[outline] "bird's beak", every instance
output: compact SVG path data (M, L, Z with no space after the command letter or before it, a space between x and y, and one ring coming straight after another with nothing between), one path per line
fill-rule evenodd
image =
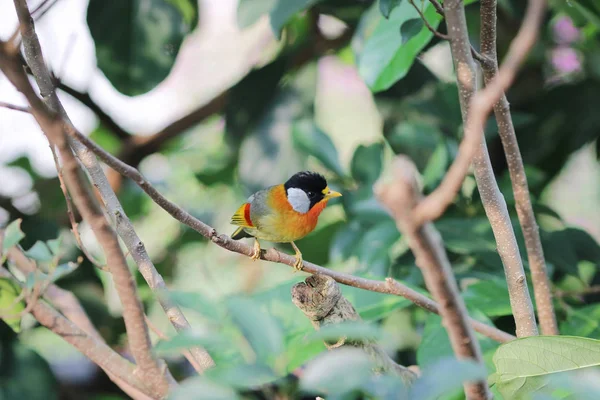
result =
M342 195L341 193L331 190L328 188L326 188L323 192L325 196L324 197L325 199L329 199L337 197L341 197Z

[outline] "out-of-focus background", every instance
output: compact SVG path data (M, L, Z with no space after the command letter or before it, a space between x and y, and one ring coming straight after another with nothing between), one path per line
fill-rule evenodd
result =
M373 198L371 187L394 153L409 154L420 169L426 193L436 187L453 159L461 136L461 122L449 45L428 33L407 0L386 19L381 16L378 1L303 1L296 14L280 0L200 0L197 5L187 1L30 0L46 62L60 85L60 97L75 126L110 152L137 167L168 198L225 234L233 231L228 218L252 191L285 181L294 172L305 169L321 171L344 196L328 205L315 232L297 243L308 261L374 279L391 276L423 288L422 277L394 223ZM600 143L600 7L593 1L552 1L539 38L508 95L555 290L579 291L599 283L600 241ZM107 168L107 174L152 259L171 287L197 303L188 314L196 330L210 329L198 299L214 305L229 296L246 293L277 322L287 372L324 350L321 343L305 345L301 338L313 329L308 321L290 301L289 286L304 277L285 266L253 261L215 246L165 213L134 185ZM48 142L30 115L0 107L0 227L20 217L26 236L20 246L29 250L36 242L62 238L63 259L74 261L80 253L74 242ZM124 398L93 364L53 334L26 318L18 336L0 322L0 398ZM513 329L501 264L472 176L468 178L451 209L437 222L469 306L504 330ZM400 362L426 364L441 352L449 352L439 320L422 312L403 300L344 287L345 293L365 319L379 322L392 337L385 346ZM126 341L119 302L108 276L86 260L57 284L76 293L107 342L118 348ZM600 338L598 325L585 316L600 312L593 297L558 297L557 306L562 332ZM495 124L491 118L485 131L494 169L513 218L525 264L527 260L517 219L506 164ZM526 1L499 0L498 47L502 58L520 25ZM173 332L143 280L138 276L140 291L151 319L163 332ZM12 0L0 0L0 39L8 39L18 25ZM0 74L0 101L24 105L24 98ZM472 41L477 49L479 24L477 1L466 8ZM101 264L103 256L85 224L80 225L84 245ZM184 360L176 352L169 355L180 377L190 373ZM446 29L428 3L418 4L442 31ZM235 362L238 352L215 356L222 362ZM489 357L496 346L487 339L484 350Z

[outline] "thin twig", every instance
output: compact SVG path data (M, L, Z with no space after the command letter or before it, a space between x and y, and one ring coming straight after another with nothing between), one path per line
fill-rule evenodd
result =
M22 112L27 113L31 113L30 109L28 107L24 106L20 106L1 101L0 102L0 107Z
M446 20L451 37L451 49L457 75L457 83L459 90L459 99L465 131L458 155L443 183L448 183L445 188L433 192L420 206L420 218L426 220L439 216L450 202L460 187L468 170L469 162L473 160L475 176L481 199L495 237L499 254L505 270L511 303L516 325L517 337L537 335L538 331L532 304L518 247L504 198L498 187L492 168L483 131L483 126L487 115L506 87L491 83L482 92L477 93L476 67L469 50L470 46L464 11L464 3L459 0L449 0L444 3ZM534 24L534 30L537 31L537 22L531 20L530 7L520 31L511 45L511 49L519 49L518 59L516 64L514 50L509 51L506 63L514 78L515 70L529 48L523 52L523 38L521 32L531 30L530 24ZM508 85L512 80L503 82Z
M129 178L148 194L153 201L177 220L193 229L214 243L226 249L249 257L254 254L254 248L240 241L235 241L226 235L218 233L215 229L201 221L167 199L153 186L145 179L137 169L124 163L107 152L90 139L74 129L67 132L85 145L105 163L123 175ZM371 291L401 296L406 298L418 306L435 313L439 313L438 305L427 297L390 278L385 281L379 281L366 279L324 268L310 262L304 261L303 271L313 274L328 275L340 283ZM472 319L470 321L475 330L482 334L500 342L504 342L512 340L514 336ZM261 259L293 266L295 262L295 257L280 252L274 249L270 249L261 254Z
M408 243L415 257L417 266L421 269L427 287L440 306L440 313L443 325L447 331L452 347L457 358L473 360L483 366L483 360L481 350L472 328L469 324L467 310L462 298L442 241L441 236L432 223L421 225L415 225L413 218L413 209L422 197L417 182L417 168L407 156L397 156L392 164L392 181L377 183L374 190L377 198L390 212L394 218L398 228L408 239ZM464 383L466 398L487 400L491 396L486 381Z
M578 290L560 290L558 289L554 291L555 296L559 298L566 297L580 297L591 294L600 294L600 285L595 285Z
M426 26L430 31L432 33L437 37L444 40L449 40L449 36L445 34L439 32L434 28L431 25L425 16L422 11L414 2L414 0L409 0L410 3L415 9Z
M163 340L168 341L171 339L165 334L145 315L146 322L150 328L157 336ZM199 372L203 370L202 366L199 365L191 353L187 348L182 351L183 356L185 357L195 370Z
M530 268L539 321L542 334L547 335L555 335L559 334L546 265L538 227L533 210L525 171L516 136L508 101L503 91L498 101L494 103L493 108L510 175L515 200L517 213L524 237ZM492 62L481 65L486 85L490 83L498 73L498 58L496 44L496 22L497 4L496 0L480 0L481 28L481 46L483 54Z
M46 14L48 12L57 4L59 0L45 0L34 10L33 10L31 14L36 22L43 18ZM50 3L47 7L43 8L46 4Z
M62 314L66 318L76 326L95 339L103 343L103 339L94 326L85 312L78 300L72 292L60 288L54 284L50 283L45 289L42 296L53 304ZM25 275L36 272L37 268L34 262L24 255L21 249L15 246L8 251L8 259ZM105 372L110 379L126 393L135 400L150 400L153 399L131 383L113 374L110 370L104 369Z
M71 197L66 187L63 176L63 170L53 145L50 142L49 145L54 161L61 189L63 193L66 203L68 216L72 229L73 235L79 248L93 265L102 270L107 270L106 266L98 262L88 251L84 245L81 238L78 227L78 223L76 222Z
M442 5L436 0L429 0L430 3L434 6L436 10L439 15L444 16L444 9Z
M422 11L414 2L414 0L408 0L415 9L426 26L433 35L443 40L450 40L449 36L438 31L431 25L425 16ZM487 64L489 61L486 57L481 54L471 45L470 47L472 55L478 62Z
M98 233L106 233L104 245L117 244L111 247L116 265L107 257L120 299L123 304L124 315L133 354L141 368L156 378L155 382L162 390L166 390L157 362L151 353L149 336L139 301L136 295L136 287L116 237L112 236L113 230L96 204L88 198L84 190L79 200L90 200L81 206L86 206L95 213L99 211L105 224L99 222L94 226L99 229ZM140 272L152 290L167 290L163 279L156 269L110 185L101 167L92 153L78 141L66 136L67 143L60 153L65 165L72 154L71 147L87 171L101 196L110 217L115 219L117 231L131 254ZM46 106L60 117L61 131L75 129L57 95L54 84L44 60L38 37L25 0L14 0L22 30L25 58L36 80ZM176 330L181 331L190 329L189 323L178 306L166 296L159 296L159 302ZM30 106L39 99L33 93L29 93L30 84L22 81L21 70L11 71L15 84L18 80L17 90L27 91ZM214 365L214 361L204 349L197 347L190 350L199 363L206 369ZM36 118L40 124L40 115L49 119L46 108L38 105ZM14 57L11 64L13 68L18 64L18 58ZM60 142L64 134L57 132L56 139ZM87 185L80 188L75 181L75 187L68 189L87 189ZM73 178L78 177L83 182L78 172L73 174ZM43 130L51 126L39 124ZM72 166L79 171L77 161ZM71 192L75 200L75 194Z
M102 340L87 333L52 307L43 301L39 301L32 307L31 312L34 318L42 325L61 337L69 343L105 371L112 378L116 378L122 382L126 382L128 387L136 391L133 393L128 390L128 394L143 393L145 397L137 396L131 396L135 399L146 400L153 397L144 383L136 377L135 366L112 349ZM0 266L0 277L11 279L20 284L6 269Z
M16 57L6 54L3 41L0 45L3 51L0 57L0 66L7 77L12 83L26 98L38 123L52 144L56 146L65 167L65 180L74 202L84 219L88 221L105 254L115 286L123 307L123 316L132 353L143 377L159 397L167 397L169 386L164 362L157 360L152 352L148 331L143 315L142 305L137 294L137 287L121 250L117 236L86 186L85 176L73 154L65 130L70 125L65 112L56 95L48 70L45 65L39 41L35 32L35 28L25 0L14 0L17 13L21 26L26 59L35 77L43 97L47 102L49 107L37 97ZM57 119L57 114L63 118Z

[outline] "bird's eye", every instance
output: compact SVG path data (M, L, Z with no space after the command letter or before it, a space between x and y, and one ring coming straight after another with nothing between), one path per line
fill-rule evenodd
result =
M308 192L308 197L312 199L313 198L317 195L316 194L315 192Z

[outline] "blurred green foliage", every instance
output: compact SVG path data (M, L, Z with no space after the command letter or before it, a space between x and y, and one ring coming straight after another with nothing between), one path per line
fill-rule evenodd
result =
M421 54L442 44L418 19L418 13L408 0L351 1L329 0L239 0L237 19L240 29L248 29L268 15L273 33L281 39L278 53L231 86L223 112L169 140L156 154L145 154L138 167L165 196L221 232L230 233L229 216L251 192L284 181L297 170L320 170L344 197L326 207L315 232L297 243L308 261L375 280L391 276L422 292L425 285L406 242L373 195L372 187L396 153L411 156L421 173L425 194L437 187L455 156L463 129L456 85L439 75ZM204 377L189 379L172 398L191 398L199 392L212 399L255 398L257 385L268 383L282 393L327 393L329 398L392 398L400 392L415 398L462 398L461 381L502 372L492 358L509 350L478 334L487 370L450 360L450 342L438 316L428 315L404 299L343 286L343 292L369 326L381 328L381 342L397 362L408 365L417 363L428 372L410 390L390 376L370 377L368 360L353 352L335 358L328 354L309 321L290 301L290 287L304 277L276 264L258 263L216 247L163 212L131 182L125 180L117 193L157 267L173 289L171 296L183 307L196 331L193 335L176 335L138 273L139 291L150 318L173 338L157 342L156 353L166 356L178 378L191 375L179 351L194 344L207 347L219 366ZM552 1L541 35L508 95L554 290L577 293L599 283L600 246L587 231L567 224L540 199L575 151L598 140L600 123L600 43L598 39L600 9L593 0L564 2ZM91 1L86 19L96 46L97 65L118 92L131 96L149 92L169 74L184 38L198 25L199 10L195 1ZM126 338L118 301L110 277L86 260L78 266L71 262L81 255L72 236L58 180L39 176L25 157L8 164L28 172L42 204L33 212L20 211L9 199L0 204L13 221L21 217L22 238L17 222L5 232L3 252L19 242L30 258L37 261L42 275L24 279L28 288L38 279L49 279L76 294L106 342L120 350ZM436 223L472 317L514 333L505 279L496 244L472 177L467 178L456 201ZM45 340L28 333L41 329L24 319L22 334L0 325L0 399L26 398L58 397L57 366L52 354L43 352ZM600 339L598 294L558 295L555 305L563 334ZM581 70L556 80L551 54L556 44L553 23L568 14L581 36L573 45L582 57ZM496 123L490 117L485 130L494 169L510 210L524 264L528 264ZM501 60L520 24L526 1L499 0L498 45ZM338 18L353 35L324 57L311 47L323 38L315 17L322 14ZM362 106L360 120L377 120L378 134L355 139L356 131L337 133L330 127L354 116L342 113L351 101ZM338 75L328 77L345 88L362 81L366 90L325 96L323 63L334 61ZM90 137L115 154L124 144L101 124ZM476 49L479 36L478 3L466 1L471 40ZM432 26L445 33L445 23L429 2L415 2ZM96 259L104 259L86 224L80 224L83 241ZM508 392L501 377L494 388L498 399ZM300 382L290 381L288 373L305 366ZM574 339L558 338L555 346L568 349ZM527 370L519 377L533 386ZM363 326L346 333L365 334ZM324 117L324 107L337 111ZM92 389L97 396L112 394ZM352 96L367 99L359 103Z

